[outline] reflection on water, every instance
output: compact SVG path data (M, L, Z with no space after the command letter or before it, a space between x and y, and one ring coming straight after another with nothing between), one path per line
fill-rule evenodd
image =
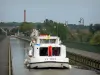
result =
M98 75L93 71L86 70L80 69L78 69L74 67L73 66L71 70L66 69L68 70L64 69L33 69L29 70L25 68L23 63L24 61L26 50L25 49L30 45L26 42L15 38L11 38L10 40L11 46L12 57L12 61L13 71L14 75Z

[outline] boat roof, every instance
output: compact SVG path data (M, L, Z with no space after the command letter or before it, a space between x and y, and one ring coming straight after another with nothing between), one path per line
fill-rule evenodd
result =
M39 36L36 38L43 39L58 39L60 37L56 36L50 36L46 35L48 36Z

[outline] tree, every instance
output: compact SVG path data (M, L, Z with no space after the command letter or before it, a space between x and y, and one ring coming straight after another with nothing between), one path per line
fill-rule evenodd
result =
M58 35L61 39L63 41L67 40L68 33L68 29L66 25L65 27L64 24L60 23L58 25Z
M0 34L2 34L2 30L0 28Z
M34 26L34 24L33 23L23 22L19 27L19 31L26 35L26 36L30 36L32 30Z
M10 34L14 35L14 34L18 32L18 28L12 28L14 29L10 30Z
M95 23L94 28L95 33L96 31L100 31L100 24L96 24Z
M93 24L95 25L91 24L90 23L89 30L92 34L93 34L98 31L100 31L100 24Z
M66 40L67 38L67 36L68 30L66 25L65 27L63 23L58 23L54 21L46 19L43 24L42 29L40 32L40 33L45 34L49 34L54 36L58 36L62 39L60 40Z
M97 32L96 32L90 41L90 44L95 45L100 45L100 31L99 31Z
M39 24L35 27L39 30L42 29L42 25L40 24Z
M94 30L93 24L90 24L89 29L89 30L93 35L95 31Z
M33 24L31 23L24 22L26 23L22 23L19 28L20 31L24 33L24 32L31 31L33 28Z

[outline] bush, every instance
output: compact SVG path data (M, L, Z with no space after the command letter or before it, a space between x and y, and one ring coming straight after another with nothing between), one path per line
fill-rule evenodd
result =
M90 44L95 45L100 45L100 31L99 31L97 32L96 32L90 41Z

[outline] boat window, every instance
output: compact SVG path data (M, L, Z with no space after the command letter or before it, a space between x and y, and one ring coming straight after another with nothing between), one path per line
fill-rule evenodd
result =
M48 47L41 47L40 50L40 54L39 52L40 56L48 56ZM60 47L53 47L52 50L52 56L60 56Z
M56 39L50 39L50 43L55 43L56 41Z
M49 40L47 39L40 39L40 43L49 43Z
M60 47L53 47L52 50L53 54L52 52L53 55L51 56L60 56Z
M40 43L56 43L56 39L40 39Z
M40 56L48 56L48 48L44 47L41 47L40 50Z

